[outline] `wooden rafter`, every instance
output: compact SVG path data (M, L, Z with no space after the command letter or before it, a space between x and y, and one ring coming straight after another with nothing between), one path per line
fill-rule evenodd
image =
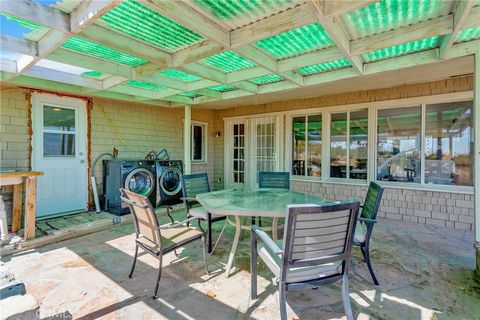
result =
M351 0L347 1L329 0L319 0L319 5L322 7L326 17L332 17L339 16L344 14L361 8L380 1L381 0Z
M456 6L453 13L453 28L452 32L444 36L441 43L439 53L439 58L444 59L448 51L452 46L466 21L469 14L474 5L474 0L459 0L456 2Z

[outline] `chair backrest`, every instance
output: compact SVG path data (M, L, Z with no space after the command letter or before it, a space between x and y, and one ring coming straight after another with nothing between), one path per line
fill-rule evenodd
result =
M290 173L288 172L259 172L259 188L271 188L286 189L290 189Z
M381 186L374 182L370 182L366 197L364 201L363 208L361 214L362 218L372 219L376 219L376 218L381 201L384 189Z
M288 207L288 215L285 225L283 267L282 277L286 277L289 268L316 266L328 263L335 263L340 262L344 264L338 275L342 275L347 269L351 251L355 226L360 204L358 201L345 201L322 205L293 205ZM318 278L318 274L313 276Z
M197 174L182 175L182 190L184 201L188 208L191 203L196 203L196 201L186 199L194 199L197 194L203 193L210 192L210 188L208 180L208 176L207 173L195 173Z
M137 238L142 236L154 243L158 245L161 250L161 235L157 218L153 207L147 197L135 193L122 188L120 190L122 200L128 204L133 217L135 230Z

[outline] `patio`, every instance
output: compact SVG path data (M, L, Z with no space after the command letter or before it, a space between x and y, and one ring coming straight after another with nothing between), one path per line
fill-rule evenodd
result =
M234 228L228 228L213 256L209 256L211 276L204 275L200 243L186 246L177 260L173 253L166 256L164 271L160 287L160 297L156 301L151 298L152 281L156 272L156 260L147 255L141 256L136 273L131 280L127 277L133 253L133 225L127 224L114 227L108 230L65 241L3 258L3 262L19 279L23 279L29 292L39 301L41 319L57 314L70 314L77 319L278 319L278 292L272 282L272 274L261 264L259 282L259 300L251 301L249 297L249 237L245 236L241 243L235 264L238 268L231 277L225 278L223 271ZM476 319L480 313L479 283L473 281L473 265L472 232L446 229L403 222L388 222L383 219L376 230L373 246L374 263L381 286L373 286L359 250L355 250L350 273L350 290L354 314L360 319ZM316 289L288 291L287 298L289 309L289 319L344 319L339 285L330 285ZM180 218L185 212L176 212L175 217ZM168 218L163 214L160 218L165 223Z

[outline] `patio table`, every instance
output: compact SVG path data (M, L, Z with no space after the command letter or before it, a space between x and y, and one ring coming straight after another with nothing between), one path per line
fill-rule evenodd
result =
M199 194L196 197L198 201L206 210L212 214L217 215L233 216L235 220L235 225L236 231L226 267L225 275L228 277L231 270L241 231L240 217L263 217L282 218L286 217L286 213L287 205L294 204L324 204L328 202L325 199L299 192L281 189L257 189L235 188Z

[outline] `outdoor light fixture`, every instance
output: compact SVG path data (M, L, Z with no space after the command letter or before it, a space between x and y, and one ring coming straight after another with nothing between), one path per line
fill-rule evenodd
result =
M219 131L217 131L215 135L216 138L220 138L221 136L221 132Z

